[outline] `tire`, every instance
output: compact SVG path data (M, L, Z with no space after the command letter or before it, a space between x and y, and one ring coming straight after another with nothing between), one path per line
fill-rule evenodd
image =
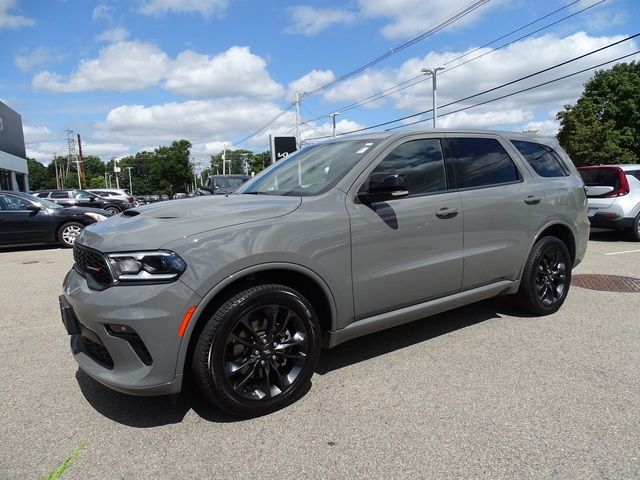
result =
M540 239L535 243L526 262L521 282L516 298L517 303L527 312L537 316L548 315L556 312L563 304L568 293L571 281L571 257L566 244L554 236L548 236Z
M81 223L75 222L70 222L62 225L58 230L57 238L59 242L63 247L68 248L72 248L76 239L77 235L81 232L84 227Z
M115 215L121 212L122 211L118 208L114 206L108 206L103 209L109 212L113 215Z
M630 236L633 241L640 241L640 213L638 213L638 214L635 218L631 228L629 232Z
M203 393L222 410L234 416L246 418L264 415L280 409L297 400L304 392L310 381L318 361L320 349L319 323L313 307L300 293L286 286L275 284L265 284L248 288L235 295L222 304L207 322L199 336L192 356L192 368L196 382Z

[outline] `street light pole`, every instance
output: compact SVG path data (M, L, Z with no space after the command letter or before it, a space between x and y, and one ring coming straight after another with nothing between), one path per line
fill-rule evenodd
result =
M128 170L129 179L130 189L130 194L133 195L132 185L131 170L134 167L129 166L125 168Z
M433 110L432 112L433 128L436 128L437 110L437 72L444 70L444 67L438 67L434 69L428 69L424 68L421 70L424 74L431 75L432 79L432 98Z
M341 112L335 112L328 115L332 117L332 126L333 138L337 137L336 136L336 116L341 114L339 113Z

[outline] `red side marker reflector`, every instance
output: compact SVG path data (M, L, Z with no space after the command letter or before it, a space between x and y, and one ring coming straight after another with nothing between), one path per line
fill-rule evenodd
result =
M178 337L182 337L188 326L191 319L197 308L196 306L191 306L187 311L178 330Z

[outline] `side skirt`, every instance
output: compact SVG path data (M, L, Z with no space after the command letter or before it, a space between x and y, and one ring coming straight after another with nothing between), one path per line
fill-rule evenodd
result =
M325 345L330 348L355 338L417 320L501 294L513 293L517 291L519 285L519 281L502 280L494 283L426 302L414 305L397 310L380 314L357 321L340 330L326 332Z

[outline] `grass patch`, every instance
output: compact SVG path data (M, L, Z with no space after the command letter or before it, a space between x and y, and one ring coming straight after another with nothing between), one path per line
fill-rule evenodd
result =
M60 479L65 472L66 472L79 456L81 451L85 446L85 442L81 442L83 443L78 444L74 449L60 465L48 474L39 476L39 480L56 480Z

